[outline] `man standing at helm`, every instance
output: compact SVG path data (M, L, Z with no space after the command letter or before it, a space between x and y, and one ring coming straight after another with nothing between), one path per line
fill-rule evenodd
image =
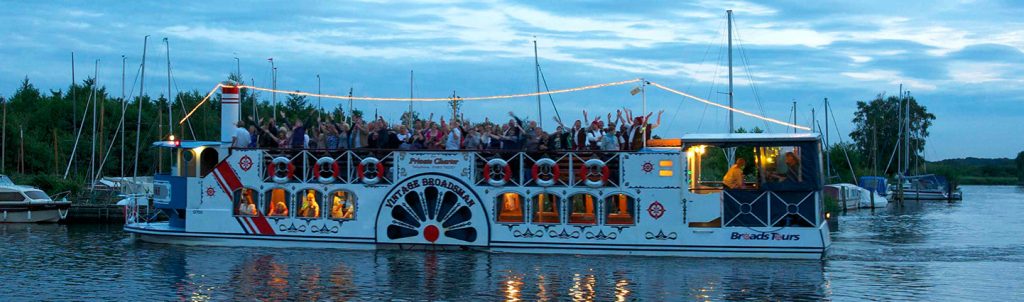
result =
M743 178L744 180L743 170L746 164L746 160L743 158L737 158L734 165L729 169L725 176L723 180L723 184L726 188L731 189L742 189L744 186Z

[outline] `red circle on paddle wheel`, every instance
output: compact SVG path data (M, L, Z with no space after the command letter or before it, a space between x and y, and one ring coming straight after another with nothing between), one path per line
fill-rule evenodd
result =
M435 226L433 225L429 225L425 227L423 232L424 238L428 241L432 243L434 242L438 239L439 235L439 229Z

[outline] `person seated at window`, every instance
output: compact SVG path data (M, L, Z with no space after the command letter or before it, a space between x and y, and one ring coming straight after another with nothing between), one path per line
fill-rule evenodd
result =
M334 193L331 214L331 218L336 219L352 219L354 214L351 203L346 202L344 193Z
M252 190L246 189L242 189L242 196L240 202L239 201L238 215L255 216L258 214L252 195Z
M743 158L738 158L733 166L730 167L723 180L723 184L726 188L731 189L744 189L744 177L743 170L746 165L746 160Z
M800 163L798 158L794 154L793 152L786 152L785 155L785 163L787 167L786 174L778 173L772 176L777 182L800 182L801 180L799 176Z
M271 203L271 207L268 216L288 216L289 214L288 207L282 198Z
M300 217L313 218L319 217L320 209L318 204L316 200L315 192L312 190L307 190L307 194L303 200L302 205L300 208L299 215Z

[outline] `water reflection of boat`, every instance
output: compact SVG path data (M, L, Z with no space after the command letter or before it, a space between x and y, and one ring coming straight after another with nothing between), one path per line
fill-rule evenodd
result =
M943 176L931 174L911 176L905 177L901 188L893 184L889 186L890 194L896 198L907 200L962 200L962 194L961 190L952 186Z
M46 222L56 222L66 217L67 212L70 207L70 202L63 198L56 201L41 190L30 186L16 185L5 175L0 175L0 223L23 223Z

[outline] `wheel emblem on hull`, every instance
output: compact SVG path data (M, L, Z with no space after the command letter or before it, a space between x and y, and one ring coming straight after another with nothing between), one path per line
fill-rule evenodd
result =
M649 206L647 210L650 216L655 219L658 219L663 216L666 211L664 207L660 202L656 201Z
M465 192L466 188L452 180L430 177L411 180L392 193L386 203L391 207L386 217L390 218L389 224L386 228L386 237L390 240L410 240L431 243L472 243L477 241L479 234L477 227L473 223L474 214L470 207L477 202L471 193Z
M248 155L244 155L239 161L239 166L242 170L247 172L247 171L251 169L253 165L253 161Z

